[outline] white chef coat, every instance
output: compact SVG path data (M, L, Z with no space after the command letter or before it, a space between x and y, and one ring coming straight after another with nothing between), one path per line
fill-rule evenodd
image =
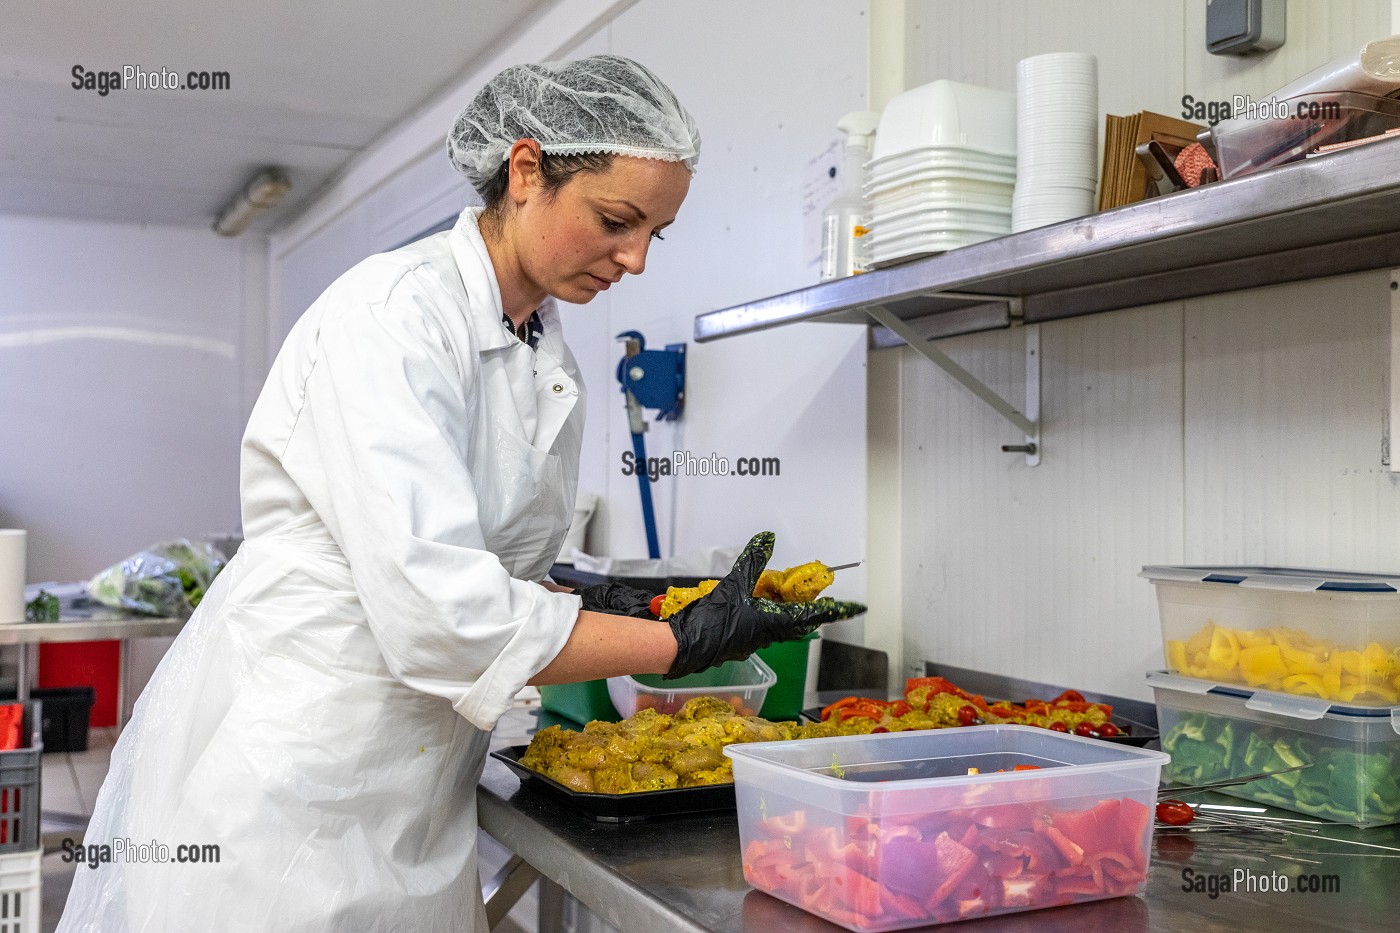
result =
M291 330L255 407L242 443L241 480L245 542L162 661L118 744L85 839L88 844L164 845L173 861L80 866L59 929L63 931L485 931L477 865L475 792L493 726L528 680L554 658L570 635L581 600L539 586L566 533L574 502L584 409L578 368L563 342L553 300L539 310L544 330L534 351L503 326L500 292L472 209L452 229L360 263L329 287ZM219 845L216 864L175 862L177 845Z

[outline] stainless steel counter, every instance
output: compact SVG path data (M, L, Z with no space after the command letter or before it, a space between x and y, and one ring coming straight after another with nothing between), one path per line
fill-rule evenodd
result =
M749 887L742 878L738 831L733 814L713 814L625 824L594 823L549 793L522 784L503 764L488 758L478 793L480 827L623 933L809 933L830 933L840 928ZM1394 847L1394 852L1348 846L1320 838L1297 839L1286 845L1232 849L1242 843L1196 834L1194 852L1177 852L1175 843L1158 840L1145 897L1118 899L971 921L954 928L963 931L1035 931L1039 933L1139 933L1235 933L1239 931L1375 931L1400 929L1400 833L1395 826L1367 831L1328 826L1326 836ZM1239 868L1260 876L1276 871L1291 875L1335 876L1338 892L1221 893L1216 896L1183 890L1185 872L1228 875ZM539 722L537 710L515 710L498 727L492 747L523 744ZM1230 798L1201 795L1201 800L1239 804Z

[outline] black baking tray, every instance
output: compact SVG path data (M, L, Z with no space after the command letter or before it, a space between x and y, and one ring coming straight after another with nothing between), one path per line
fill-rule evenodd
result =
M527 744L491 751L491 755L511 769L522 781L561 798L569 805L595 821L610 823L633 822L659 818L736 810L734 784L726 784L620 794L585 793L573 790L521 764L520 759L528 748Z
M1122 731L1119 736L1107 738L1101 737L1097 740L1128 746L1143 747L1160 737L1158 732L1150 726L1133 720L1118 716L1111 716L1110 721ZM812 722L821 722L822 706L802 710L801 716ZM989 703L996 702L989 699Z

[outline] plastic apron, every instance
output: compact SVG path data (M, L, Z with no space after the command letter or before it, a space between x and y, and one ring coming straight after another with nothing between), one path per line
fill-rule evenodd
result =
M165 847L170 861L97 863L77 870L60 931L379 931L486 931L476 856L476 790L491 736L462 718L444 698L414 691L391 676L369 627L345 557L318 516L309 510L268 534L247 539L163 659L118 743L85 840L89 844ZM502 433L495 448L478 452L492 467L506 472L520 495L495 502L480 516L488 547L517 579L539 579L557 554L572 512L572 486L554 456ZM207 859L210 844L218 846L217 861L177 861L188 845Z

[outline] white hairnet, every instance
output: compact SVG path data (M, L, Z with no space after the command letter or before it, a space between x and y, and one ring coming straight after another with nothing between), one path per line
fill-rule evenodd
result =
M543 152L551 154L610 153L682 162L693 172L698 161L700 138L697 126L670 89L643 65L619 55L598 55L573 61L512 66L494 77L459 115L446 140L450 160L478 191L498 173L516 140L537 139Z

